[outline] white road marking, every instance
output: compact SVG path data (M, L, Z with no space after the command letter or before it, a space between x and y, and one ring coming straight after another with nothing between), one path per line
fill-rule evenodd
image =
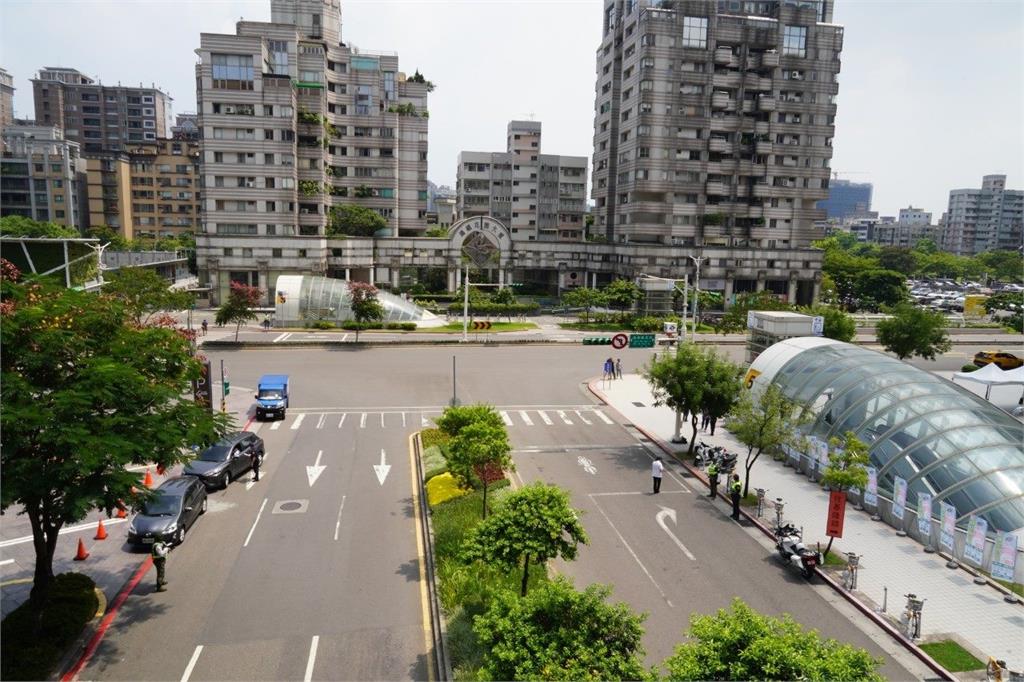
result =
M664 507L659 505L661 510L656 514L656 520L659 525L673 540L679 548L691 561L696 561L695 557L682 542L672 531L668 526L665 520L666 517L671 519L674 525L677 523L676 513L674 509Z
M576 414L584 424L590 425L593 423L592 422L585 418L579 410L574 411Z
M275 421L270 427L270 430L278 430L282 424L283 420L279 421Z
M8 565L14 563L16 559L6 559L8 560L4 560L0 561L0 566Z
M580 455L577 460L579 464L583 467L584 471L592 475L597 475L597 470L593 463L590 459Z
M345 342L350 334L346 333L342 336L341 342Z
M276 337L273 341L273 343L276 343L281 341L288 337L290 334L289 332L285 332Z
M613 420L612 420L601 411L596 409L592 412L607 424L614 424Z
M381 428L385 428L385 421L384 412L381 412L380 415Z
M311 488L318 478L327 467L320 464L323 450L319 450L313 466L306 466L308 481Z
M340 420L338 424L338 428L341 429L343 425L347 415L346 413L343 413Z
M421 427L427 427L429 426L429 422L425 414L421 413Z
M265 422L259 421L254 421L250 426L249 433L258 433L261 429Z
M319 419L316 428L318 429L322 429L327 415L326 414L322 414Z
M364 411L364 413L361 413L360 422L360 428L365 428L367 415Z
M391 467L391 466L386 463L385 449L381 449L381 456L379 465L374 465L373 468L381 486L383 485Z
M403 428L406 428L407 424L406 419L406 415L404 411L400 414L402 414L402 424Z
M623 545L641 568L644 573L656 588L661 596L670 607L674 606L660 586L619 531L608 516L594 498L593 495L589 495L601 514L607 522Z
M557 413L564 423L568 425L573 425L573 421L569 420L564 411L558 410Z
M297 430L300 426L305 416L305 413L300 413L290 428L293 430Z
M538 413L543 421L547 425L552 425L553 423L551 419L548 416L545 411L539 410L538 409Z
M505 411L500 411L501 418L506 426L512 426L513 423L509 414Z
M263 511L267 503L267 498L264 498L255 520L243 544L243 548L247 546L260 519Z
M181 682L188 682L201 653L203 649L203 645L197 645L197 646L185 670L181 679Z
M304 682L311 682L312 678L319 637L313 635L309 652L309 656L304 677Z
M526 425L533 426L533 422L526 411L519 411L519 415Z
M640 491L622 491L618 492L589 493L589 496L594 497L620 496L648 495L651 493ZM663 490L658 494L684 494L685 491L675 491Z
M343 495L337 518L334 534L334 540L337 541L339 536L340 526L342 515L346 497L347 496Z
M92 522L74 526L70 526L63 528L59 531L59 535L85 530L90 530L94 529L98 526L98 522ZM0 547L6 547L33 541L33 536L29 535L0 542ZM108 527L117 524L126 522L128 518L112 518L110 519L104 519L104 525Z

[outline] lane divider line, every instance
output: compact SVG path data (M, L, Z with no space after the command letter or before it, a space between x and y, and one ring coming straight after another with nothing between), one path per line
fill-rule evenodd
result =
M339 537L340 525L345 502L347 496L343 495L336 522L333 540L337 541Z
M297 430L300 426L302 422L305 417L305 413L299 413L294 422L291 426L291 430Z
M322 414L319 419L316 428L318 429L322 429L327 415L326 414Z
M255 520L243 544L243 547L247 547L264 510L268 500L267 498L264 498Z
M601 515L602 515L620 541L658 591L661 596L668 605L674 608L672 603L668 598L666 594L629 544L594 497L592 495L588 495Z
M550 419L545 411L539 410L537 411L540 416L543 422L547 425L552 425L553 423L551 419Z
M15 559L8 559L0 561L0 566L2 566L12 564L15 562Z
M201 653L203 649L203 645L197 645L195 650L185 670L181 679L181 682L188 682Z
M521 418L527 426L534 426L533 422L526 411L518 411Z
M338 424L338 428L341 429L345 421L347 414L348 413L342 413L341 418Z
M318 635L313 635L309 651L309 656L305 671L304 682L311 682L315 660L317 652L319 637Z

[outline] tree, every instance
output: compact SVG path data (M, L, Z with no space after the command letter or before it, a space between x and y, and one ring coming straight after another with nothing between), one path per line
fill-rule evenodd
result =
M879 306L886 306L895 305L907 300L908 294L905 275L891 270L873 269L857 273L855 279L855 295L861 307L872 308Z
M483 421L475 421L462 428L457 435L449 441L446 456L449 471L463 488L478 482L483 489L482 518L487 519L487 492L491 481L501 479L505 468L515 469L510 456L511 447L503 424L499 425Z
M132 267L119 270L110 275L101 293L120 301L134 318L143 324L147 324L155 313L168 312L187 309L194 303L194 296L191 292L171 289L167 281L154 271L149 269Z
M457 437L465 427L475 423L483 423L503 428L504 422L493 406L483 404L447 407L436 421L438 428L451 438Z
M870 462L868 446L851 431L847 431L842 438L834 437L828 443L833 448L821 480L823 485L831 490L846 491L855 488L863 490L866 486L868 481L867 466ZM824 553L828 555L833 543L834 537L830 537L829 541Z
M811 307L802 308L800 311L808 315L823 317L824 321L823 335L828 338L850 343L856 335L856 322L849 314L837 307L826 305L816 305Z
M236 325L235 341L237 341L241 324L249 320L256 319L257 315L254 309L259 303L263 293L259 288L232 281L228 298L217 310L215 316L215 322L219 325L232 324Z
M642 626L645 616L636 614L625 603L607 604L612 588L594 583L578 592L567 578L559 577L554 581L541 585L522 599L506 591L496 596L485 613L475 619L474 628L484 654L481 679L502 680L585 680L589 681L654 679L654 674L643 667Z
M885 350L893 353L902 360L916 355L933 361L936 355L946 352L951 348L951 342L945 329L947 323L944 315L940 312L932 311L905 303L896 306L890 310L892 316L879 322L876 329L876 338Z
M701 411L706 413L714 420L720 419L730 413L740 396L742 389L741 376L742 370L740 366L720 356L713 349L707 349L705 353L705 383L701 403Z
M916 272L918 259L916 253L910 249L906 248L891 246L886 246L881 249L879 256L879 266L883 269L899 272L906 276L912 275Z
M99 225L88 228L86 236L99 239L101 243L109 244L111 249L117 251L130 250L131 244L128 240L124 239L116 230L105 225Z
M992 314L998 311L1008 311L1013 312L1020 311L1024 306L1024 293L1020 292L1004 292L1006 291L990 295L984 302L984 306L987 313Z
M664 664L670 681L697 680L855 680L867 682L881 682L885 679L874 670L882 663L865 651L831 639L822 640L817 631L806 631L788 615L780 619L759 614L737 598L729 611L721 609L714 615L693 614L690 619L689 642L678 646Z
M938 247L934 239L925 237L920 239L915 243L914 250L920 254L933 254L938 252Z
M0 219L0 235L4 236L38 238L78 238L82 236L75 230L56 223L36 221L23 216L9 215Z
M602 291L605 301L610 305L621 310L632 309L633 305L643 298L643 294L639 287L632 281L627 279L616 279L606 286Z
M191 458L190 445L210 443L227 430L231 417L208 410L183 396L190 391L190 381L200 377L200 364L191 354L189 341L181 330L139 325L119 300L41 283L20 284L12 281L13 271L5 265L0 290L0 341L4 349L0 363L0 382L3 386L3 410L0 416L4 447L0 451L0 512L16 507L30 519L36 561L30 604L38 615L46 602L53 577L53 557L61 527L81 520L98 508L109 514L124 503L135 507L148 497L138 474L127 467L151 463L168 468Z
M538 482L524 487L509 495L499 509L473 529L463 544L463 558L468 561L481 560L488 563L496 563L511 571L522 564L521 596L527 595L530 564L544 565L548 560L558 557L568 560L576 559L578 543L588 544L588 537L579 519L579 512L571 507L568 493L556 486Z
M354 281L348 281L348 290L351 308L354 320L357 324L355 330L357 343L359 338L360 327L369 322L383 320L385 313L384 307L377 298L378 290L373 284Z
M584 322L589 322L589 318L590 310L594 307L604 304L606 301L604 294L598 290L585 287L578 287L565 291L562 295L562 303L567 306L572 307L584 308Z
M372 237L378 231L388 227L387 220L374 210L354 204L346 204L333 207L330 214L330 219L326 232L327 237L342 235L362 237Z
M718 324L718 330L721 334L742 332L747 329L748 311L783 311L792 310L792 305L783 301L768 291L742 293L738 295L735 302L725 313Z
M989 278L1002 281L1019 282L1024 280L1024 256L1019 251L1009 250L983 252L974 258L987 273Z
M786 444L792 444L799 436L797 428L807 420L798 409L799 405L785 395L777 385L769 384L766 388L758 392L747 389L740 398L730 417L728 427L740 442L748 447L744 464L745 472L744 497L749 493L752 468L763 452L775 449Z

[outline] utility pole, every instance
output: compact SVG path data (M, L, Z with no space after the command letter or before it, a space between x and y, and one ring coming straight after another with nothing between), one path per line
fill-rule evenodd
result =
M463 326L463 332L462 343L468 343L468 318L469 296L469 289L470 285L469 278L469 264L467 260L465 264L464 289L464 303Z
M689 256L690 259L694 261L696 268L695 290L694 303L694 312L693 316L694 320L694 326L693 333L691 337L695 343L696 337L696 332L699 321L699 304L700 282L700 273L701 263L707 258L703 256Z
M223 358L220 362L220 368L222 388L221 412L226 412L226 398L230 392L230 384L225 372L224 361Z

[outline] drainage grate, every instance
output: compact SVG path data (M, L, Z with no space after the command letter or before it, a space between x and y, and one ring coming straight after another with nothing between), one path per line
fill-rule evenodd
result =
M275 514L292 514L305 513L308 509L308 500L302 499L304 500L290 500L280 501L275 504L272 513Z
M640 407L642 408L646 406L641 402L638 402L635 401L631 403L636 407Z

